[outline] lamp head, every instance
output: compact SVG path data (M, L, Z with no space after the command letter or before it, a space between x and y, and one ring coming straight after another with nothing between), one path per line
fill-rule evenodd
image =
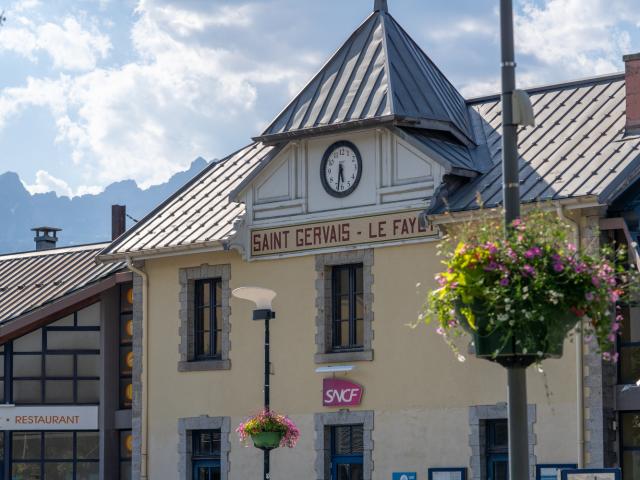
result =
M272 302L277 293L269 289L258 287L240 287L232 290L232 295L237 298L250 301L255 304L254 315L254 320L257 320L276 317L272 310Z

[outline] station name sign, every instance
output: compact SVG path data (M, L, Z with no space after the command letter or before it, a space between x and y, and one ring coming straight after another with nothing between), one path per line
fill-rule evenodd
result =
M7 430L23 431L36 430L98 430L98 406L24 406L2 405L0 409L0 431Z
M412 211L347 219L304 224L266 229L251 230L251 256L256 257L354 245L361 244L407 240L437 236L438 232L433 227L420 226L419 215L423 210Z

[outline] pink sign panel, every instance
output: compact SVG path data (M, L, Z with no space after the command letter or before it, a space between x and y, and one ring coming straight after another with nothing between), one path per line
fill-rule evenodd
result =
M363 392L363 387L360 385L346 380L331 378L325 378L323 381L323 406L328 407L337 407L356 406L361 404Z

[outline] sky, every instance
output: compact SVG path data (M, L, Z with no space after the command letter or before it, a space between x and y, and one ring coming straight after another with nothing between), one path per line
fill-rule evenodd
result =
M108 183L133 178L143 188L166 181L174 173L186 169L195 157L222 158L243 146L262 131L371 12L373 0L0 0L7 21L0 29L0 172L16 171L31 194L49 191L71 196L100 192ZM527 87L622 71L622 54L640 52L640 9L632 7L638 0L516 0L516 40L519 87ZM466 98L499 91L499 35L498 0L389 0L389 10Z

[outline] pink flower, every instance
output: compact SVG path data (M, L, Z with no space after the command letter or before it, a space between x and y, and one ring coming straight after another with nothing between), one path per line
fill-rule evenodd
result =
M619 354L618 352L614 352L612 356L612 361L613 363L617 363L619 359Z
M553 266L554 271L558 273L562 272L564 269L564 265L561 263L554 263Z
M594 300L595 296L593 292L587 292L585 295L585 299L590 302Z
M614 322L612 325L612 331L614 332L618 332L620 330L621 326L622 325L618 322Z
M436 331L438 335L444 336L446 332L445 332L444 328L440 326L440 327L437 328Z
M614 333L610 333L607 338L612 343L614 343L616 340L616 334Z
M602 357L605 361L610 361L611 359L611 353L609 352L603 352Z
M531 265L527 264L525 264L523 268L524 273L527 275L532 277L536 275L536 271L535 270Z
M571 252L574 253L578 250L577 249L576 245L572 243L568 243L567 245L567 249Z
M600 288L600 280L595 276L593 276L591 280L592 280L592 284L597 288Z

